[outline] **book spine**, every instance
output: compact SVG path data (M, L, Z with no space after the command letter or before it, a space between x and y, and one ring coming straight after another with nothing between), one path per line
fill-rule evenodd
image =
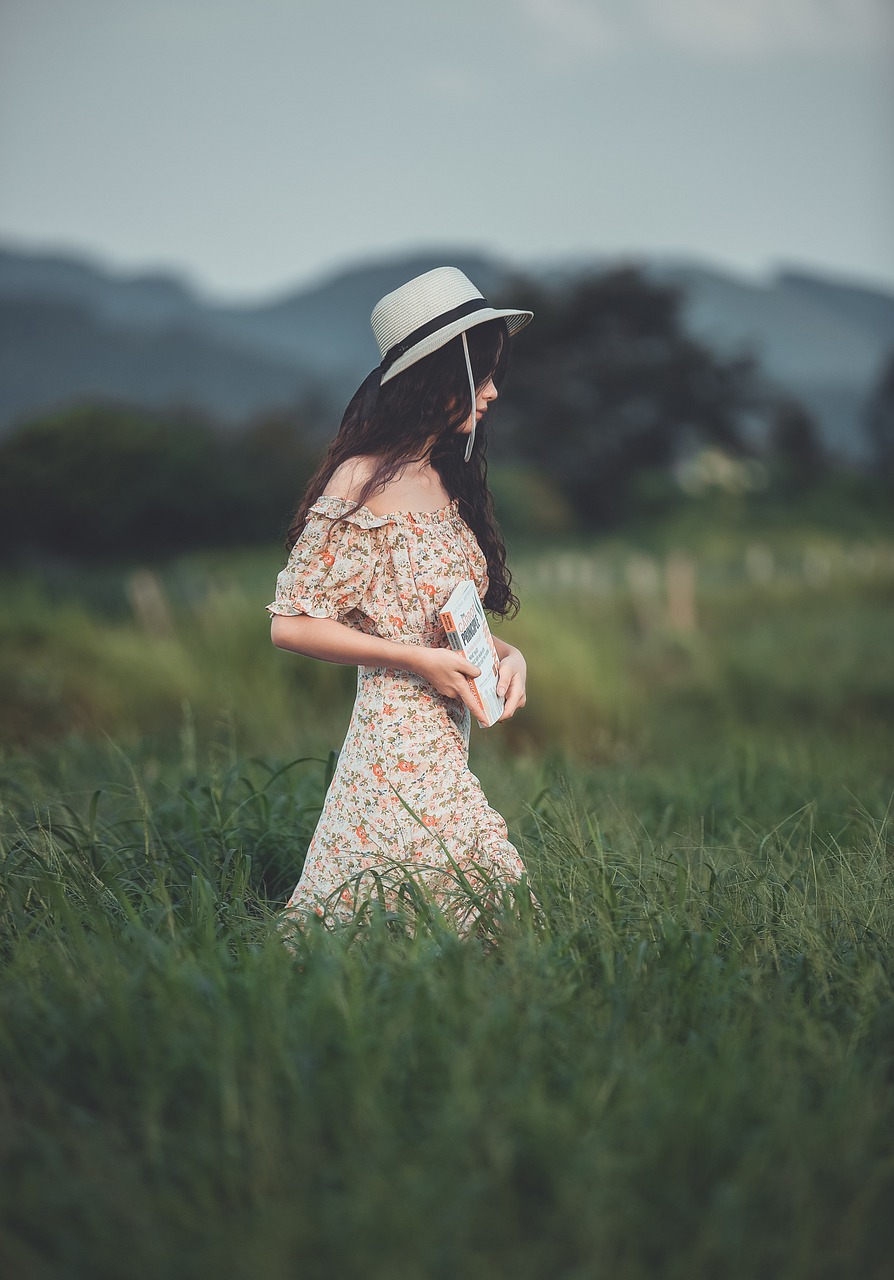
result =
M442 613L441 616L448 641L452 649L457 650L462 650L462 642L454 619L452 613Z

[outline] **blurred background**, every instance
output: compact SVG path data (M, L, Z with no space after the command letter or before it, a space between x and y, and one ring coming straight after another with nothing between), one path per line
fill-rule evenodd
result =
M495 303L533 308L537 319L515 342L513 371L491 428L490 476L523 610L501 629L528 654L530 695L524 714L472 748L501 805L516 813L551 761L617 769L746 754L837 761L840 777L886 774L894 687L890 661L894 558L894 209L892 12L883 0L494 0L490 4L292 0L6 1L0 10L0 592L3 598L0 717L8 758L116 741L149 760L225 740L234 752L328 751L342 743L355 675L271 650L264 609L283 559L282 532L350 394L378 359L367 317L381 294L434 265L459 265Z
M118 1279L457 1276L878 1280L891 1274L894 867L894 8L880 0L0 0L0 1272L24 1280ZM489 475L521 611L497 627L528 659L527 705L507 723L471 734L471 766L524 858L545 919L458 944L420 913L412 941L399 923L286 949L275 927L299 874L349 722L357 671L273 649L265 609L286 556L283 532L353 390L379 360L368 315L383 293L437 264L460 266L494 303L533 309L489 425Z

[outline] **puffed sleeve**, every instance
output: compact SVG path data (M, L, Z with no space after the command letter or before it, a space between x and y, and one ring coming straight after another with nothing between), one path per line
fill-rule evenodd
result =
M312 617L342 620L355 609L360 609L381 565L383 532L390 522L387 517L377 517L363 507L343 521L332 520L351 505L344 500L325 495L311 507L304 529L293 547L286 565L277 578L274 602L266 606L269 613L290 616L302 614Z

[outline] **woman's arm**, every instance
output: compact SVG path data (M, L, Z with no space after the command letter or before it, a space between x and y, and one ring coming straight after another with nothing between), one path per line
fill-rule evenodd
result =
M322 660L348 665L359 665L409 671L422 676L443 695L460 699L476 715L467 677L480 675L480 668L469 662L464 655L451 649L400 643L361 632L332 619L311 617L303 614L289 616L274 614L271 623L271 638L275 646Z
M415 671L416 646L406 645L364 633L329 618L313 618L304 614L289 616L274 614L271 620L271 640L276 647L335 663Z

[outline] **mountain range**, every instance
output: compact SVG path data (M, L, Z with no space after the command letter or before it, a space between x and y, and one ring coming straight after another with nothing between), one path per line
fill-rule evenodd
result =
M173 274L125 275L76 255L31 253L0 247L0 433L38 414L90 398L153 407L186 406L206 412L225 426L234 427L252 416L290 406L310 396L337 411L379 358L367 319L377 299L410 277L443 263L459 266L492 300L524 305L505 293L509 282L522 274L558 287L583 273L618 265L617 260L600 259L528 264L507 263L490 256L442 248L349 267L310 287L287 291L258 305L225 305L203 295ZM894 293L801 270L780 270L767 280L741 277L701 263L641 257L636 263L649 278L681 287L684 324L691 333L720 354L752 352L774 386L799 398L812 413L830 450L844 460L860 463L868 453L861 421L867 398L894 348Z

